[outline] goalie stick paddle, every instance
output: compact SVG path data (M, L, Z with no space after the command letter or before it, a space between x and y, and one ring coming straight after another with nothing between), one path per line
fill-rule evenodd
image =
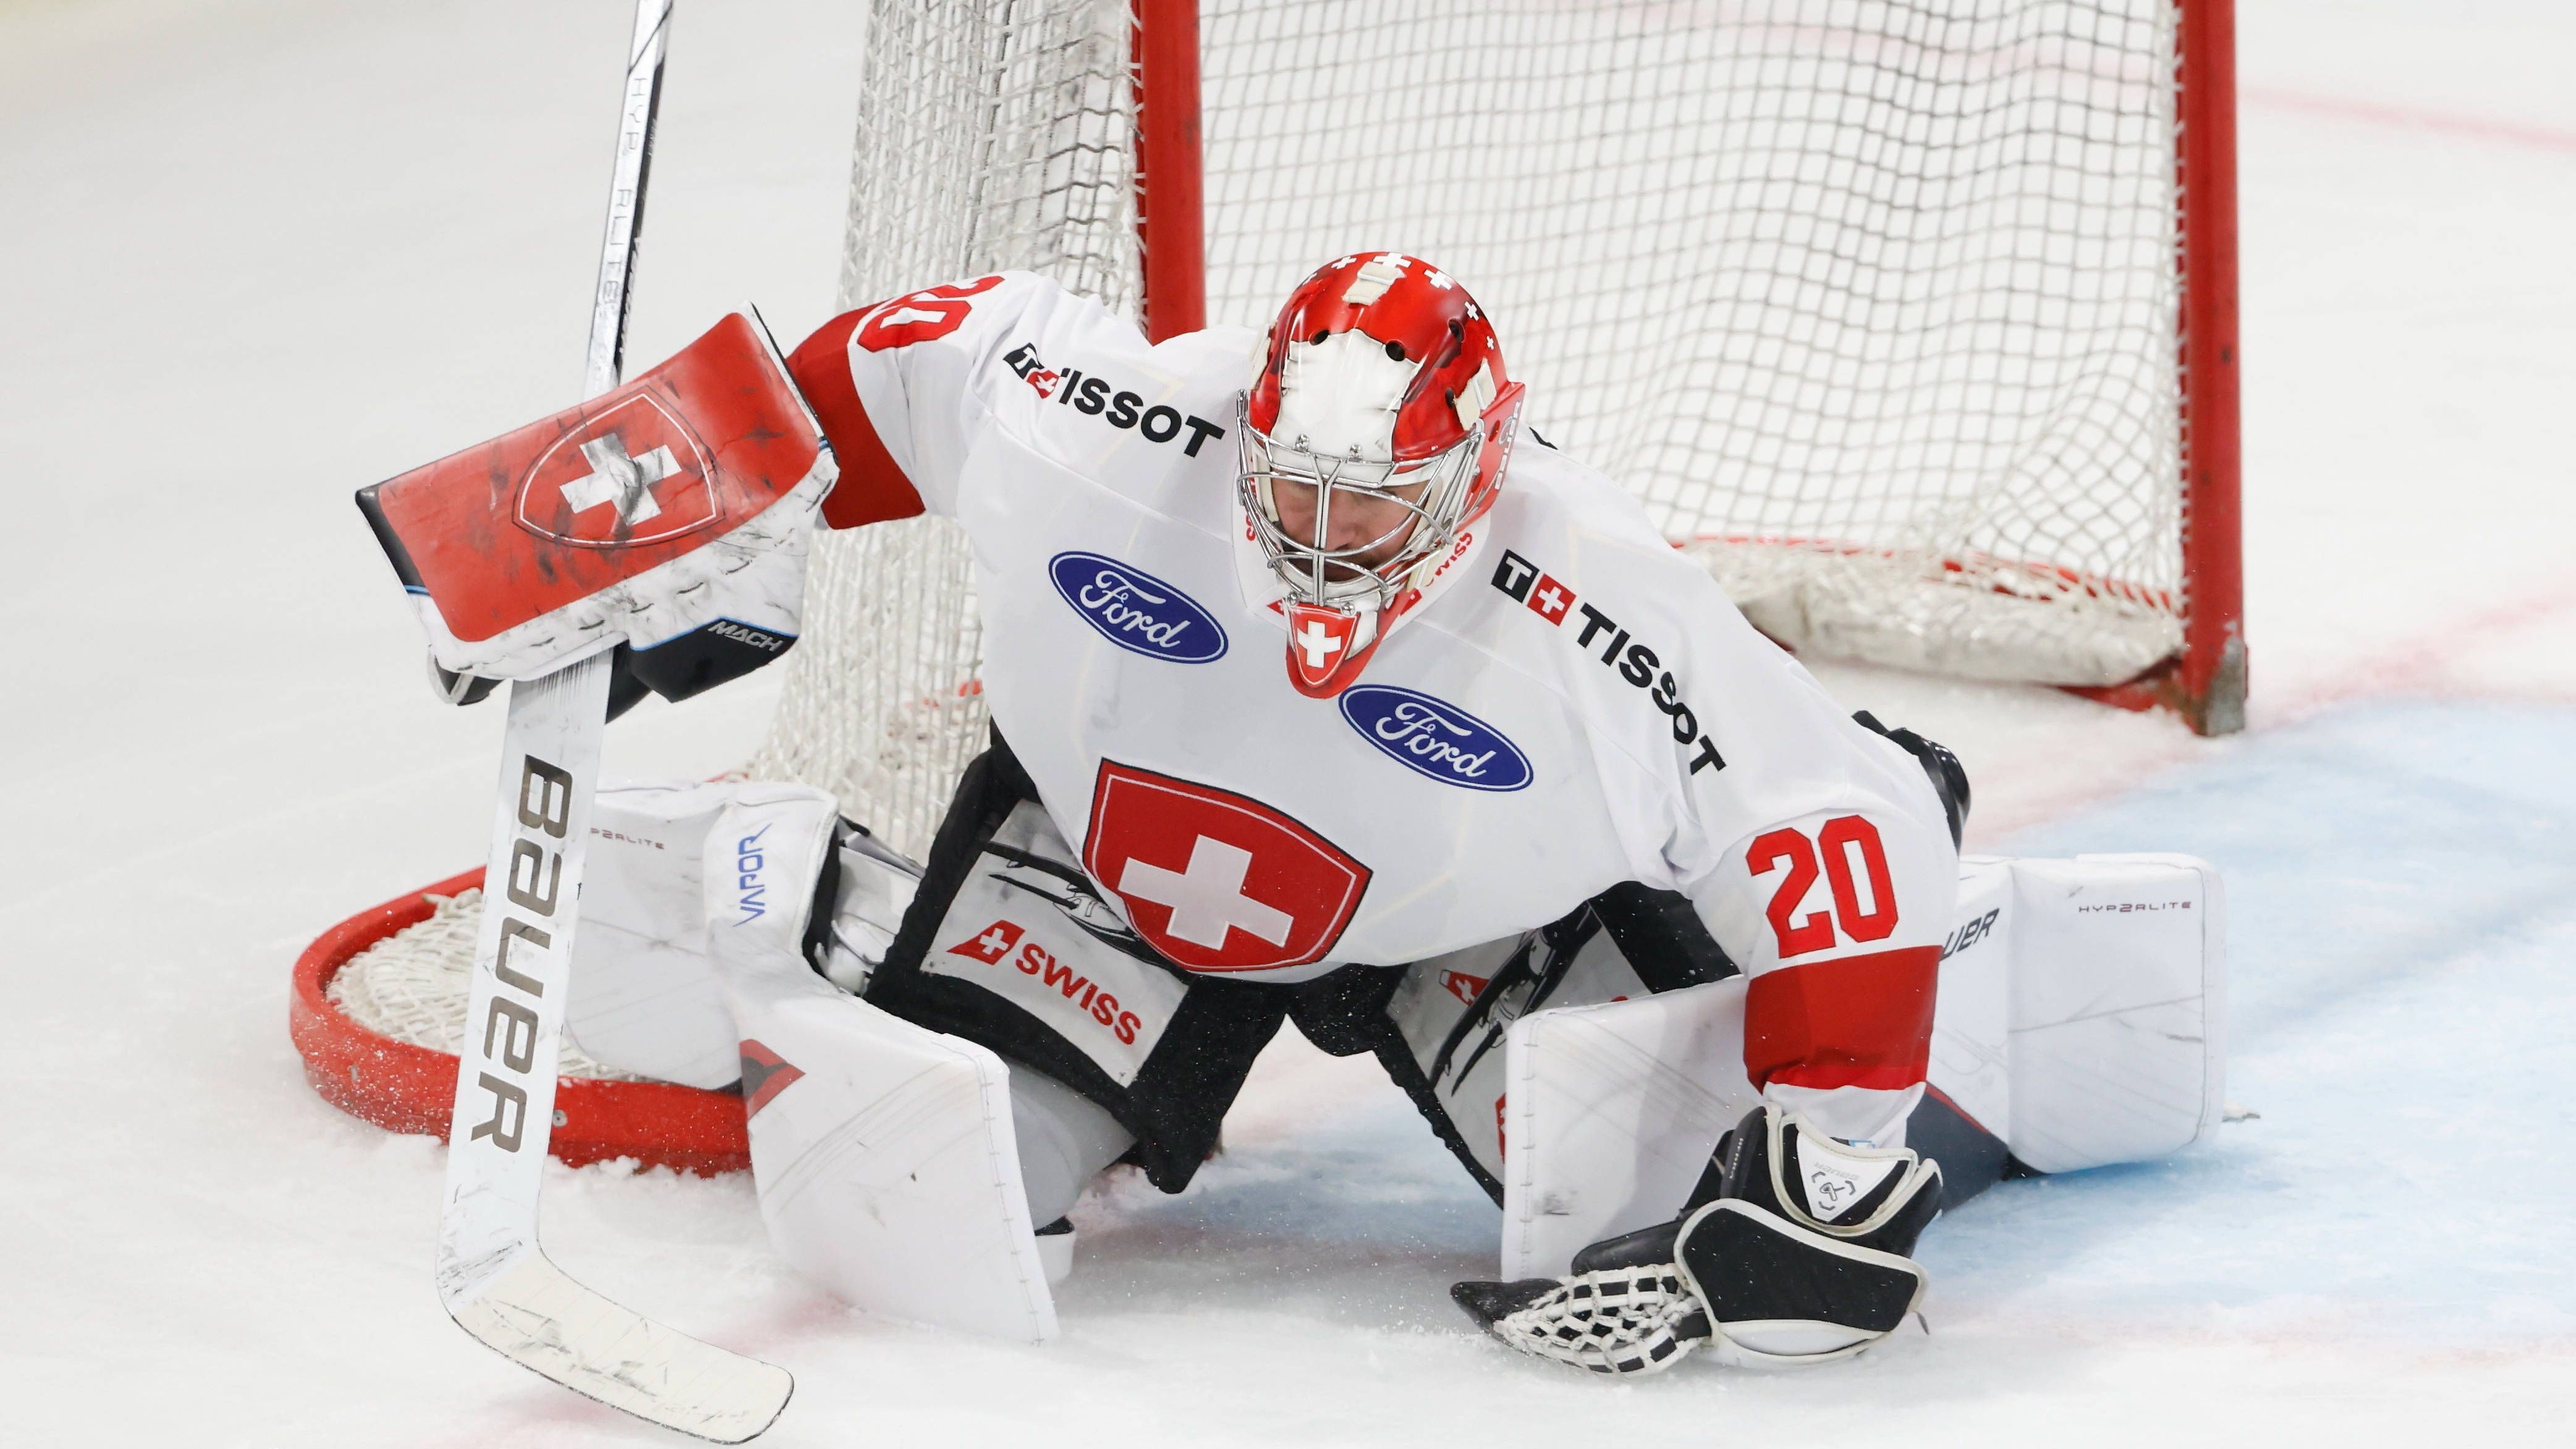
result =
M611 654L605 649L543 677L510 686L500 783L451 1129L436 1273L441 1302L460 1327L508 1358L578 1393L663 1426L726 1444L747 1441L776 1421L794 1389L786 1371L681 1334L583 1287L550 1262L537 1242L537 1208L553 1118L558 1050L608 700ZM586 398L618 385L631 279L658 102L671 0L639 0L585 378Z

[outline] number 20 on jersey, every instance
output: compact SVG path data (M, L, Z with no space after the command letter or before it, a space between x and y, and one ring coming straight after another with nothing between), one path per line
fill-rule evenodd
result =
M1757 879L1786 867L1765 912L1783 960L1835 947L1844 939L1857 943L1877 942L1893 934L1899 918L1891 873L1879 833L1868 819L1853 814L1828 820L1813 836L1794 828L1777 829L1758 836L1749 847L1745 863ZM1796 915L1821 873L1828 884L1832 908ZM1858 882L1866 876L1869 898L1864 909Z

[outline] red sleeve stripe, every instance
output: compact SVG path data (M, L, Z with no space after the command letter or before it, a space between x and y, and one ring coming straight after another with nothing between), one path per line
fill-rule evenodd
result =
M787 360L790 374L813 410L835 452L841 472L839 481L820 507L826 525L838 530L919 515L926 511L917 490L885 448L857 395L846 355L851 332L873 308L861 308L836 317L806 339Z
M1757 1087L1776 1083L1819 1089L1848 1086L1897 1091L1926 1079L1940 947L1929 945L1779 968L1751 979L1747 993L1744 1055L1748 1076Z

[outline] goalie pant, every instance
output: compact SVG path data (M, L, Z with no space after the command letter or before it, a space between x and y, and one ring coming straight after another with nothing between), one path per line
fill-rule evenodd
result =
M1610 889L1547 926L1404 967L1351 966L1294 986L1190 974L1162 959L1110 910L1037 800L1032 782L1006 744L998 743L969 768L922 876L887 940L888 901L911 885L891 863L859 863L844 849L832 975L890 1014L988 1047L1013 1064L1014 1108L1031 1116L1018 1130L1034 1222L1059 1216L1098 1168L1124 1156L1166 1192L1180 1191L1217 1144L1219 1128L1254 1059L1285 1021L1331 1055L1373 1054L1480 1186L1502 1202L1505 1032L1529 1011L1624 1000L1723 980L1739 973L1680 895L1631 882ZM1949 1162L1950 1201L1961 1201L2000 1178L2009 1160L2001 1142L1935 1095L1915 1105L1906 1132ZM1941 770L1945 754L1925 746L1926 770Z

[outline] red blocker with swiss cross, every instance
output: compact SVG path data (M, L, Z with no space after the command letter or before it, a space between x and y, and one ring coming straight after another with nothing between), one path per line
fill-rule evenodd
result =
M607 648L630 647L629 671L658 692L680 699L779 656L799 634L806 549L815 511L838 475L832 453L757 317L735 313L652 371L596 398L360 492L357 500L421 616L438 669L462 680L531 679Z

